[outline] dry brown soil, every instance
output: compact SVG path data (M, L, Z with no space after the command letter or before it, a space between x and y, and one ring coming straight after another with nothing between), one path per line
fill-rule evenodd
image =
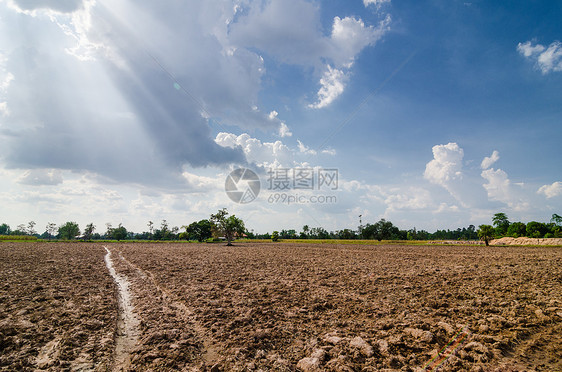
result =
M128 278L138 321L138 343L130 355L130 370L208 370L212 371L281 370L373 371L378 370L435 370L437 364L426 364L462 330L465 337L438 369L442 371L470 370L477 371L562 371L562 248L526 247L354 245L267 243L253 244L242 242L233 247L211 244L108 244L116 272ZM1 243L0 251L0 369L30 369L109 370L112 366L118 310L115 285L104 263L105 248L100 244L79 244Z
M2 243L0 245L0 370L18 371L47 370L57 371L66 370L84 371L89 370L108 370L111 366L114 347L114 334L117 312L115 286L104 264L104 249L90 244Z

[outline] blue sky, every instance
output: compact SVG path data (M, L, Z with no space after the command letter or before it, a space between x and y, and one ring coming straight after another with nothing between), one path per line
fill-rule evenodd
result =
M103 232L106 223L121 224L134 231L147 230L147 222L165 219L175 226L188 224L224 207L246 220L247 227L259 232L319 225L329 230L357 227L360 214L364 223L386 218L403 229L455 228L490 223L492 214L503 210L512 221L548 221L553 213L562 213L562 158L560 126L562 122L562 3L533 1L503 2L355 0L337 1L285 0L160 1L102 0L1 0L0 9L0 218L13 227L35 219L39 231L49 222L77 221L82 225L92 222ZM321 169L338 169L338 189L268 190L269 169L308 169L317 177ZM239 166L254 170L262 180L262 191L252 203L240 204L229 199L224 190L226 176ZM300 199L289 204L272 202L277 197Z

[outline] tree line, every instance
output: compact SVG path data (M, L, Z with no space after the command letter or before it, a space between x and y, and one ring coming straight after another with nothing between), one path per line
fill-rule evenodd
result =
M338 230L329 232L321 227L317 227L311 228L306 224L300 233L295 230L288 230L274 231L272 235L276 235L280 239L341 239L348 240L352 239L373 240L474 240L478 240L478 234L474 225L454 230L438 230L432 233L425 230L418 230L415 228L408 230L403 230L393 225L393 222L382 219L373 224L360 225L357 230L347 229ZM257 235L258 238L267 238L269 234Z
M510 222L505 212L495 213L492 219L492 225L480 225L478 232L480 237L487 245L491 239L506 237L511 237L516 238L520 237L537 238L562 238L562 216L553 213L549 223L545 223L533 221L527 223L519 222Z
M210 215L209 219L205 219L180 227L171 227L166 220L162 220L159 228L155 227L154 222L150 220L147 225L148 231L137 233L128 230L120 223L116 228L110 223L106 223L104 232L96 232L96 226L92 223L88 224L82 232L78 223L70 221L60 225L50 222L46 225L44 233L40 234L36 231L36 222L30 221L27 225L21 224L13 231L7 223L0 224L0 236L16 237L27 236L47 240L59 239L64 240L73 240L77 239L84 240L157 240L161 241L174 240L189 240L202 242L211 239L218 240L225 239L229 245L236 237L246 236L246 229L243 221L234 215L230 215L226 209L221 209L216 213Z
M372 224L361 225L356 229L347 229L328 231L321 227L311 227L305 224L300 232L293 229L276 231L272 233L256 234L246 229L243 220L229 214L225 208L207 218L179 227L172 227L163 219L158 227L151 220L147 224L148 230L140 233L129 231L120 223L116 228L110 223L106 223L104 231L99 232L93 223L88 224L82 232L77 222L67 222L59 226L54 223L48 223L41 235L36 230L36 222L30 221L27 225L21 224L13 231L7 223L0 224L0 235L23 236L31 236L46 240L58 239L67 240L79 239L86 240L157 240L161 241L174 240L207 241L224 239L229 243L236 238L242 237L252 239L271 239L275 241L281 239L338 239L351 240L355 239L374 240L474 240L481 239L485 241L506 236L513 237L551 238L562 237L562 217L554 213L549 223L533 222L510 222L504 212L496 213L492 218L492 225L480 225L478 231L474 225L454 230L438 230L432 233L414 228L409 230L398 229L391 221L382 219Z

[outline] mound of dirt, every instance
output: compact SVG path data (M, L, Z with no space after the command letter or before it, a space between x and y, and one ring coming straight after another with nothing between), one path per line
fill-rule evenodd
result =
M557 246L562 245L562 238L533 238L521 237L517 238L507 237L502 237L504 238L497 239L490 241L490 245L540 245Z

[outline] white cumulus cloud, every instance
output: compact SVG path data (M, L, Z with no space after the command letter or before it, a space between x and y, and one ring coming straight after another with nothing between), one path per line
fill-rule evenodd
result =
M328 66L327 70L324 74L320 81L321 87L318 92L318 102L309 105L310 108L321 108L325 107L329 105L338 97L344 92L346 76L344 72L335 68Z
M300 153L312 155L316 155L317 153L316 151L311 149L305 145L299 140L297 140L298 144L298 148Z
M332 58L336 66L351 67L355 58L365 47L375 44L384 34L388 29L391 19L388 14L386 18L379 23L378 27L370 26L366 26L362 20L351 17L335 17L332 28L331 39L331 44L333 49Z
M424 177L432 183L446 187L450 181L461 178L462 176L462 162L464 155L463 149L459 147L457 143L449 143L445 145L435 145L432 149L434 157L426 166Z
M489 200L501 202L516 211L528 210L530 206L529 200L523 191L524 184L518 183L513 184L510 180L507 173L503 170L490 168L482 171L481 176L488 182L482 185L487 193Z
M538 54L544 51L545 47L539 44L533 46L530 41L528 41L524 43L519 43L517 49L522 55L526 57L530 57L533 55Z
M562 195L562 182L554 182L553 184L549 185L544 185L539 188L537 192L538 194L542 194L546 196L549 199L557 196Z
M373 5L379 7L383 4L392 2L390 1L392 0L363 0L364 6L367 7L370 5Z
M321 72L320 87L317 102L308 107L321 108L328 106L345 89L344 78L346 74L344 69L350 69L361 50L369 46L373 46L388 31L391 18L389 14L375 25L366 25L362 19L348 16L344 17L337 16L333 18L331 33L327 35L323 34L318 5L305 0L271 0L262 5L249 8L233 22L229 26L229 41L232 46L258 49L287 63L313 67L316 73Z
M292 135L292 133L287 125L283 122L282 122L279 129L279 136L283 138L284 137L291 137Z
M456 199L462 208L479 207L486 198L485 192L481 188L480 180L468 170L464 170L464 151L455 141L444 145L442 144L433 146L433 159L426 164L425 171L423 175L426 180L447 190L452 197Z
M500 157L499 156L499 152L495 150L494 150L491 156L490 157L486 157L482 160L481 165L481 169L487 169L491 167Z
M483 185L487 192L490 199L507 203L511 202L511 197L510 193L511 183L506 172L500 169L497 170L493 169L487 169L481 172L481 176L488 181Z
M269 142L264 142L245 133L237 136L231 133L219 132L215 138L215 142L222 147L237 148L241 148L248 161L264 167L279 166L293 166L293 151L281 141Z
M557 72L562 70L562 43L558 41L554 41L547 47L540 44L533 45L531 41L526 41L528 42L518 44L517 49L523 56L535 62L536 65L544 75L553 71Z
M297 147L291 147L279 140L272 142L264 142L245 133L240 135L236 135L232 133L221 132L216 135L215 141L219 146L235 149L241 149L249 162L265 168L274 167L280 167L309 166L314 162L319 154L318 152L305 145L302 141L297 140ZM335 155L336 151L328 149L320 153L322 155Z

